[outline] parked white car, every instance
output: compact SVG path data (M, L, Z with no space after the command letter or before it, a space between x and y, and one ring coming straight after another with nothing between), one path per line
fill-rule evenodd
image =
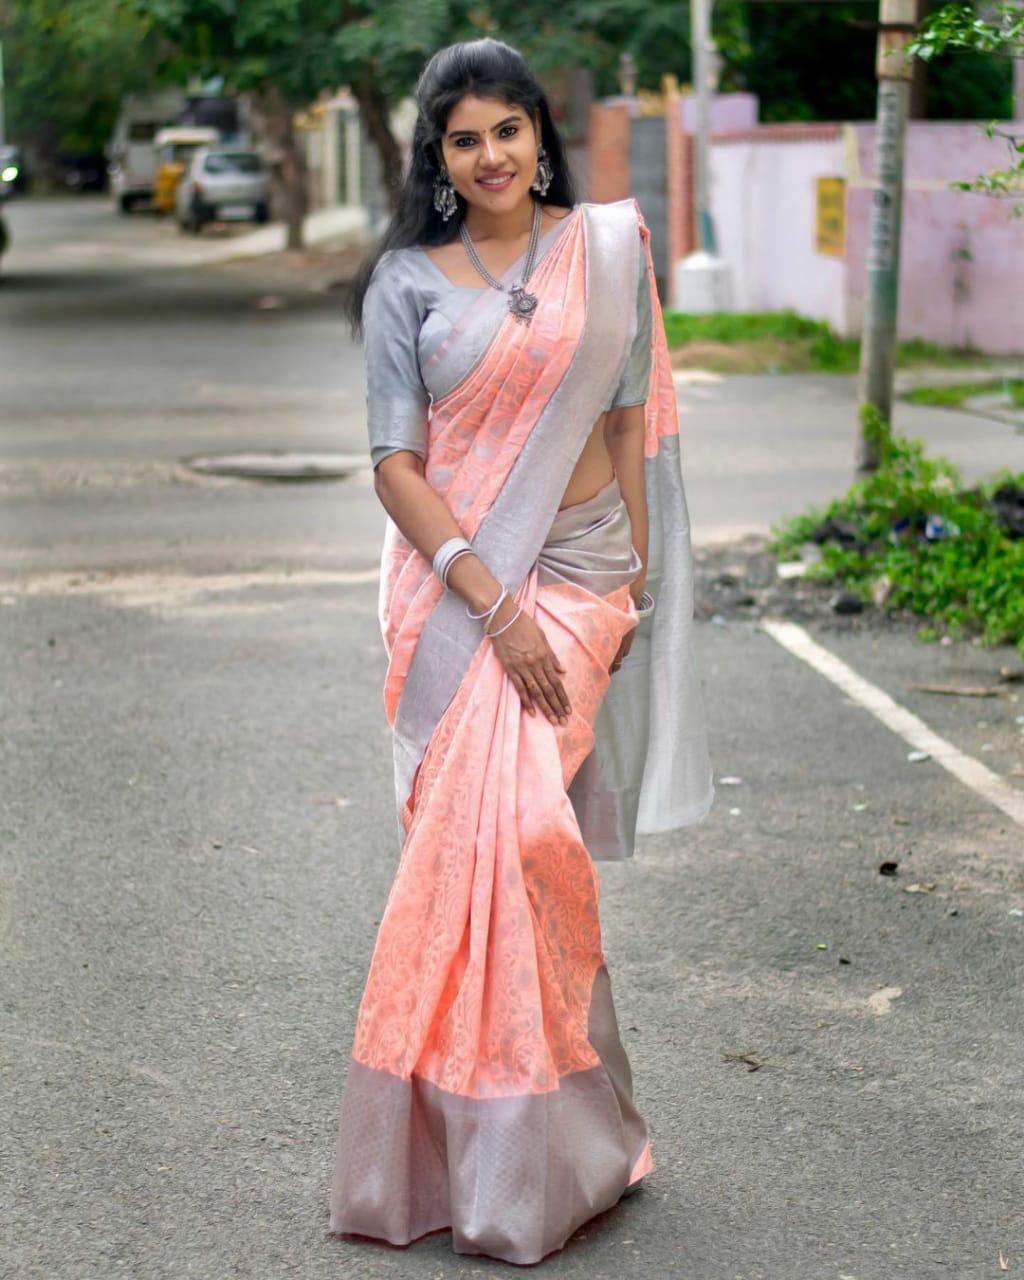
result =
M194 156L188 173L178 186L176 198L176 217L181 230L197 233L209 222L228 220L267 222L269 218L269 183L266 169L259 154L255 151L234 146L201 147Z

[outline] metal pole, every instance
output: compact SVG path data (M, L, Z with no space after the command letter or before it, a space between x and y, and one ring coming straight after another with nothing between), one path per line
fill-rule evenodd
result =
M717 254L710 208L710 168L709 145L710 121L710 92L711 12L713 0L690 0L692 73L695 101L694 164L694 191L696 231L700 248L712 255Z
M0 145L4 145L6 141L5 128L5 87L3 61L3 45L0 41Z
M891 419L897 324L901 221L905 137L913 63L901 52L915 25L916 0L881 0L876 72L879 81L875 137L876 181L870 218L860 373L859 401L874 406L887 424ZM857 471L868 472L878 469L878 447L860 431L858 436Z

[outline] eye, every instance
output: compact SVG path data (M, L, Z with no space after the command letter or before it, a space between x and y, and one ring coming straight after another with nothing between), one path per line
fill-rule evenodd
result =
M472 145L476 139L464 136L457 139L455 146L460 149L465 149L464 144Z
M515 135L518 131L518 126L511 124L504 126L500 132L500 136L504 137Z

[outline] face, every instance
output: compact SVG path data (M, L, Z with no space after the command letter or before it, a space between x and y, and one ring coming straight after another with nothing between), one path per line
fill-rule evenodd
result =
M523 107L496 100L466 96L450 112L441 146L444 163L454 188L469 203L496 213L508 212L529 196L529 187L535 176L539 138L534 122Z

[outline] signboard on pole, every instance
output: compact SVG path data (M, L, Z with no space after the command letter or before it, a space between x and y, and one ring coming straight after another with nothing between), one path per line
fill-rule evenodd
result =
M816 181L816 251L820 254L843 257L845 253L845 204L846 182L844 178L832 177L818 177Z

